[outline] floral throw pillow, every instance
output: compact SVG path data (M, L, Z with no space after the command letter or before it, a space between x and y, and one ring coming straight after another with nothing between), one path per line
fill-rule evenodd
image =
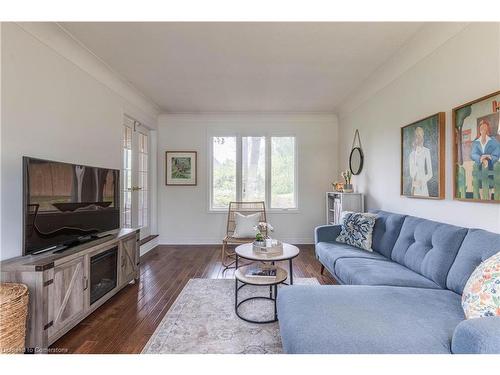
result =
M372 245L372 233L376 218L375 214L366 213L344 212L343 215L340 234L336 239L337 242L345 243L368 251L372 251L371 247Z
M462 296L462 306L467 319L491 316L500 316L500 251L480 264L471 275L466 284Z

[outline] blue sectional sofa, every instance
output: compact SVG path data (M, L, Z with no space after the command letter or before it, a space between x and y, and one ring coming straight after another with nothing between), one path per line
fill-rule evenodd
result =
M340 226L323 226L316 228L315 239L316 257L341 285L304 286L296 285L281 289L278 298L278 315L284 353L500 353L500 317L490 317L466 320L461 305L461 294L470 275L479 264L500 250L500 235L482 230L464 228L415 217L374 210L377 215L373 233L373 253L334 241L340 232Z

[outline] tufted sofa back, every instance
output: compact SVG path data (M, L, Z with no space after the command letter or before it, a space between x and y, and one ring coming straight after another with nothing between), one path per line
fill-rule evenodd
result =
M497 234L483 230L477 229L469 229L452 266L449 271L446 283L447 288L461 295L466 283L472 273L479 264L500 251L500 234Z
M391 259L424 276L434 281L443 288L446 288L446 284L448 273L455 259L459 249L466 235L468 230L464 228L411 216L408 216L404 219L399 236L396 241L391 255Z
M386 257L391 259L391 254L395 243L400 233L401 228L406 215L392 213L381 210L370 210L371 213L375 213L377 216L373 230L372 249L380 253Z

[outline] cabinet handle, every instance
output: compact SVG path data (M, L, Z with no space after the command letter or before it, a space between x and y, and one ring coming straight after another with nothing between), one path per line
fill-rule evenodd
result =
M125 265L125 258L126 257L122 256L121 267L123 268Z
M88 284L88 279L85 275L84 277L84 286L83 290L87 290L89 285Z

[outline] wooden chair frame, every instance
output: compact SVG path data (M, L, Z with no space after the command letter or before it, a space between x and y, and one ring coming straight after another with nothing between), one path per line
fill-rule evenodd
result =
M229 202L226 232L226 235L222 242L221 260L222 264L225 269L232 268L235 262L235 255L234 251L228 251L228 245L238 245L253 242L255 238L236 238L232 237L236 226L235 219L235 214L238 213L245 215L249 215L257 213L260 213L260 217L259 222L267 222L266 215L265 202L261 201L257 202ZM267 229L263 234L267 237Z

